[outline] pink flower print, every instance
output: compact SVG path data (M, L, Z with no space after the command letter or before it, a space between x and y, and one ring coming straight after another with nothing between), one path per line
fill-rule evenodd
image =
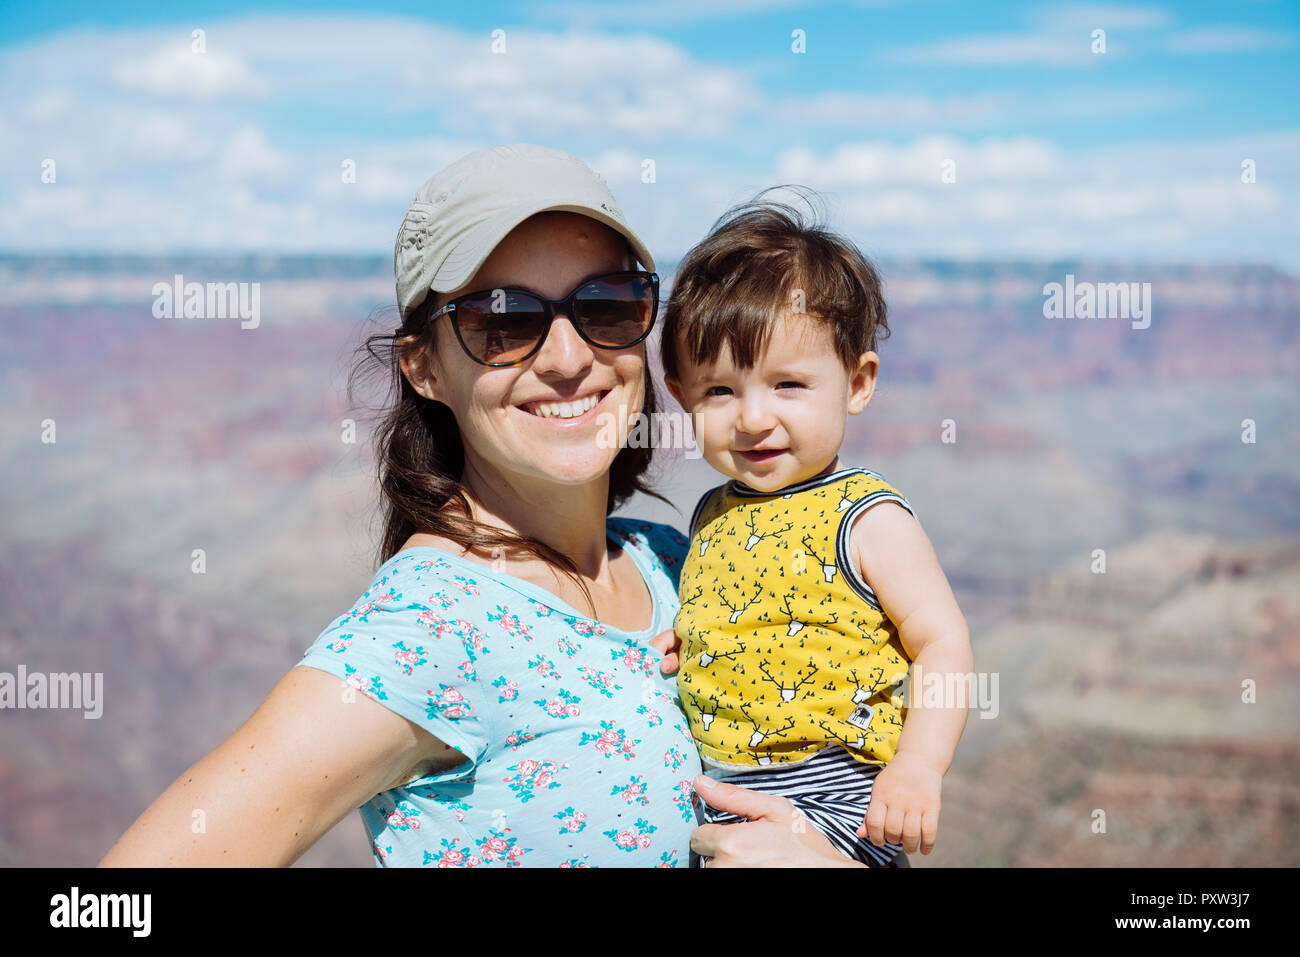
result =
M387 700L389 695L383 690L382 679L377 676L372 676L367 680L362 678L353 665L345 664L345 683L375 701Z
M675 849L670 851L666 851L661 855L660 862L656 867L659 869L671 868L675 868L677 863L676 856L677 853Z
M440 691L426 690L428 697L426 704L426 713L428 718L432 719L440 713L445 717L451 719L459 719L473 716L472 705L456 687L440 683Z
M602 833L613 841L616 847L629 852L639 848L644 849L649 848L651 841L650 835L658 828L645 820L639 817L633 826L621 830L613 829Z
M539 618L551 616L552 610L549 606L537 602L535 607L536 613Z
M523 729L509 733L505 739L505 743L511 747L511 750L516 750L526 742L536 740L537 736L529 732L527 724Z
M653 664L650 657L643 654L642 650L638 648L629 640L626 646L621 652L617 649L610 650L613 660L620 661L630 671L652 677L654 676Z
M558 865L559 868L591 868L587 861L587 854L580 859L572 859L565 861Z
M517 682L502 675L493 680L492 685L499 689L499 702L515 701L518 697L519 690Z
M599 636L606 633L606 629L603 624L583 619L578 619L572 622L572 629L578 634L585 636Z
M395 650L395 664L401 665L406 675L411 675L414 668L427 662L423 646L419 646L414 649L407 649L403 641L399 641L392 646Z
M437 868L449 868L466 866L468 854L465 850L454 846L461 839L457 838L449 839L443 838L441 842L443 846L442 852L436 857L430 852L425 850L423 863L427 865L436 862Z
M341 653L351 647L353 642L353 633L340 636L327 644L326 648L337 653Z
M386 821L389 826L397 830L417 830L421 827L418 819L419 811L404 802L400 802L388 816Z
M539 762L528 760L507 769L517 773L503 779L523 804L534 798L536 789L547 790L559 787L560 783L555 779L559 772L568 767L568 763L557 765L551 762Z
M452 633L452 627L446 619L432 610L424 610L415 619L423 626L428 629L431 637L443 638Z
M528 667L536 669L539 675L546 677L551 677L558 679L563 678L556 669L554 663L544 656L540 654L529 660Z
M604 696L612 698L613 696L611 689L620 690L620 686L615 683L614 676L583 665L579 670L589 684Z
M566 689L559 689L558 698L552 699L536 699L533 703L544 709L546 713L554 717L564 719L578 717L580 713L579 706L580 698L574 695Z
M451 584L467 594L478 596L480 591L476 584L476 582L463 576L457 575L454 582Z
M691 822L696 820L692 802L694 790L690 780L680 780L674 789L673 803L678 809L685 821Z
M466 680L477 680L475 667L473 661L466 660L458 666L461 673Z
M577 833L582 831L586 826L588 816L585 812L577 811L571 806L552 815L562 823L559 833Z
M681 767L686 759L677 746L672 746L665 752L664 759L664 763L667 768L674 771Z
M487 618L491 621L497 622L508 634L521 636L528 640L532 640L529 628L521 622L517 615L513 614L505 606L497 605L497 613L487 612Z
M611 721L601 720L602 733L598 735L583 732L579 744L583 746L590 744L594 744L595 749L605 757L610 757L621 754L626 760L630 760L636 756L632 749L632 745L639 743L639 739L629 739L623 729L615 729Z
M642 704L637 708L636 713L647 716L647 722L650 727L655 727L661 724L663 719L658 712L654 709Z
M480 856L484 862L492 862L504 856L509 851L509 842L502 835L494 835L485 839L481 845Z
M440 591L432 594L429 599L429 603L440 607L444 609L452 607L457 603L457 599L446 594L445 592Z
M381 593L367 599L357 605L352 612L352 616L363 622L367 620L371 613L382 610L381 606L385 603L395 601L398 597L391 588Z
M557 638L557 645L560 651L567 656L571 657L577 654L581 648L581 644L577 644L562 636Z
M638 776L631 776L627 785L614 786L611 792L611 796L622 796L626 803L630 805L635 804L647 805L651 802L645 793L645 784L643 779Z
M507 850L507 860L513 865L518 864L519 859L525 853L526 849L518 847L513 841Z

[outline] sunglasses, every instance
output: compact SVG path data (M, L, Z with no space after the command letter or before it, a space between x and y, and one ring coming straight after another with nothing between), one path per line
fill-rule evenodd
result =
M539 352L557 315L566 315L582 339L595 348L624 350L647 338L656 319L659 301L659 275L643 271L619 271L587 279L564 298L551 301L527 290L508 288L477 291L458 296L431 314L429 322L449 313L458 340L465 353L478 364L495 367L517 365Z

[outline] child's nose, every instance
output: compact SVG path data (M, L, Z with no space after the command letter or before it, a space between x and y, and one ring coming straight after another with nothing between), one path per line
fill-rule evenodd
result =
M767 431L775 426L775 417L761 397L752 395L746 397L740 407L740 415L738 425L741 431L753 434Z

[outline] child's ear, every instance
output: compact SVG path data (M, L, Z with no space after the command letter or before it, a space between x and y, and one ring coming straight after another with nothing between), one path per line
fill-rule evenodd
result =
M683 397L683 393L680 383L677 379L665 375L664 381L665 385L674 398L684 410L689 411Z
M859 357L856 369L851 376L848 409L849 414L858 414L865 408L873 394L879 366L879 356L873 351L866 351Z

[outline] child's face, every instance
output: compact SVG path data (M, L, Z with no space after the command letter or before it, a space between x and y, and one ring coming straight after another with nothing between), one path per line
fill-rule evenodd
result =
M879 361L875 352L863 353L854 372L847 371L835 352L829 326L800 315L788 315L775 323L765 351L752 369L740 370L732 361L729 348L724 345L715 363L699 366L679 351L679 381L666 380L667 386L691 417L702 456L717 470L759 491L773 491L815 476L835 462L845 431L845 414L857 414L866 406L873 390Z

